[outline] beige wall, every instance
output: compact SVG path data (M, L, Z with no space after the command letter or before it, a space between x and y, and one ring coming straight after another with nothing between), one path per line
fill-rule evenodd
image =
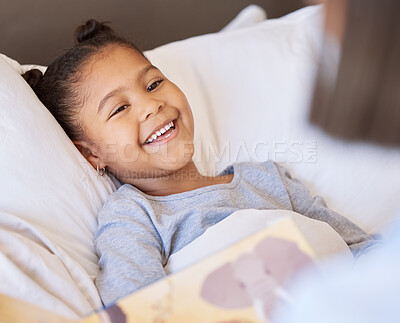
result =
M0 52L5 54L23 63L47 64L65 48L71 47L72 41L72 33L76 26L91 18L101 21L110 21L116 30L134 40L142 50L147 50L172 41L186 38L190 36L217 31L230 21L240 10L252 3L258 4L267 10L269 18L278 17L303 6L302 0L156 0L27 0L0 0Z

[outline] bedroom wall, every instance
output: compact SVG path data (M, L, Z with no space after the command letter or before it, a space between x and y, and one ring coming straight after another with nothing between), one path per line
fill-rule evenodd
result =
M141 49L147 50L172 41L211 32L216 32L229 22L240 10L252 3L257 4L266 9L269 18L279 17L304 6L302 0L172 0L154 0L150 1L140 0L131 1L127 0L115 0L111 1L103 0L0 0L0 51L24 64L31 63L47 65L64 48L68 48L72 43L72 34L75 27L90 18L94 18L103 21L111 21L116 30L136 41Z

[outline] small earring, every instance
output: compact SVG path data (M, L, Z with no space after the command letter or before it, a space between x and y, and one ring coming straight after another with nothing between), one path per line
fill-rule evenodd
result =
M99 169L99 165L97 165L97 173L101 176L103 176L104 175L106 171L106 167L105 167L101 169Z

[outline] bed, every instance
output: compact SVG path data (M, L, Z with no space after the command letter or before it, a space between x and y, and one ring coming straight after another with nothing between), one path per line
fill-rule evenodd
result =
M195 121L195 162L202 173L212 175L221 171L232 162L249 160L260 161L271 159L284 164L294 175L305 183L313 195L323 195L329 207L349 218L370 233L381 233L400 212L398 197L400 193L400 151L360 142L348 143L330 137L308 123L308 115L322 40L323 8L319 6L309 6L277 19L266 19L266 13L260 6L249 6L221 31L189 38L167 44L145 52L146 56L183 90L191 104ZM119 184L114 178L107 176L100 177L74 146L52 116L40 102L19 74L33 66L23 65L2 53L0 57L0 179L0 293L22 300L73 319L82 317L103 305L93 282L99 269L93 243L93 235L97 224L96 215L106 198ZM217 228L219 237L228 238L232 229L246 226L233 221ZM191 259L184 256L179 262L190 263ZM210 248L205 244L196 247L202 250ZM254 223L248 222L250 228L242 230L254 230Z

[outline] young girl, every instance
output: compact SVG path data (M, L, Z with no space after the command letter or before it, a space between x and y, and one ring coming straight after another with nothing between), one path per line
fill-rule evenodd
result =
M59 57L49 66L44 75L37 70L31 70L23 75L45 106L49 109L84 156L101 175L106 171L115 176L124 184L108 198L99 215L99 224L95 239L101 270L95 282L105 305L109 305L120 298L166 275L164 268L170 255L179 250L199 236L207 229L239 209L283 209L292 210L311 218L327 222L339 233L356 255L373 243L373 239L353 223L329 209L320 197L311 197L303 184L291 177L287 170L273 162L257 163L250 162L233 164L216 177L205 177L199 173L192 160L194 150L193 141L194 128L192 112L185 96L176 85L171 82L131 43L117 36L108 26L90 19L85 25L79 27L76 33L78 44Z

